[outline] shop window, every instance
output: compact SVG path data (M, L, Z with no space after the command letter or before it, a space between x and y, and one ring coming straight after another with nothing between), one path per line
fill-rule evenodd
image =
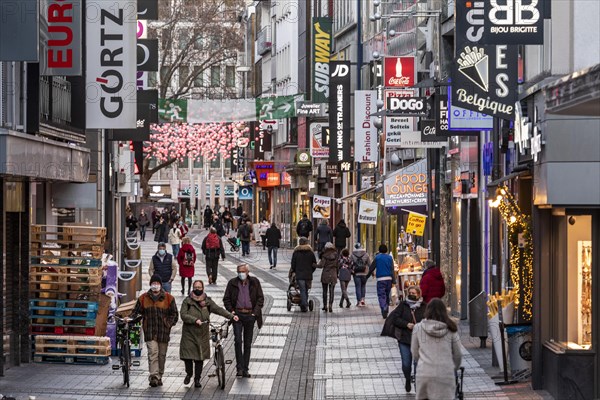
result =
M226 87L235 87L235 66L226 66Z

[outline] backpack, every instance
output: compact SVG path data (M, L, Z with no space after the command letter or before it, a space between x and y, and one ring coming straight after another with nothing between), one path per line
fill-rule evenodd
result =
M186 266L193 266L194 264L193 257L193 253L189 251L185 251L185 256L183 261L183 265Z
M354 270L355 273L361 273L366 272L367 268L366 259L365 261L366 252L364 255L359 257L355 257L355 260L353 260Z
M209 249L218 249L220 248L220 244L219 237L217 234L209 234L206 239L206 248Z
M300 234L306 234L310 232L311 228L311 222L308 220L304 220L304 219L300 221L298 226L298 230Z

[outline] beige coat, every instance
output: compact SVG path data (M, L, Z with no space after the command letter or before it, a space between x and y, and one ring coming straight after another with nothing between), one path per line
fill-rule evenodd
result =
M445 323L433 320L424 319L413 327L411 350L414 359L417 363L416 374L416 399L442 400L449 399L454 399L456 386L455 381L455 371L461 366L462 356L460 339L457 332L450 332Z

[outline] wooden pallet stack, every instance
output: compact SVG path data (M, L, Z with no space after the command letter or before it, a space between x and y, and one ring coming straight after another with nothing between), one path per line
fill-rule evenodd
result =
M96 336L96 324L99 317L99 302L102 285L102 263L101 259L107 228L80 226L67 226L33 225L31 229L30 262L30 307L31 333L35 338L34 362L91 363L95 364L108 362L109 353L84 353L85 343L95 346L105 343L105 337ZM78 343L73 337L87 336ZM53 339L56 335L65 335L63 340Z

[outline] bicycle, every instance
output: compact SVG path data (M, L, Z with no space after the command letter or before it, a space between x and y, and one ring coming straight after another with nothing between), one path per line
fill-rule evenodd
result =
M131 327L141 320L142 316L136 316L135 318L127 317L123 318L115 315L114 318L116 319L118 328L117 331L117 348L119 352L119 364L111 366L113 370L117 370L121 369L123 374L123 385L126 385L129 389L130 383L130 370L131 366L140 366L140 361L131 361L131 346L130 335Z
M225 364L231 364L232 360L225 360L223 347L222 344L223 340L227 338L228 334L228 327L231 323L228 319L220 324L210 324L211 339L214 349L213 364L215 367L215 374L210 374L209 377L213 377L216 375L218 379L218 384L221 389L224 390L226 385L225 378Z

